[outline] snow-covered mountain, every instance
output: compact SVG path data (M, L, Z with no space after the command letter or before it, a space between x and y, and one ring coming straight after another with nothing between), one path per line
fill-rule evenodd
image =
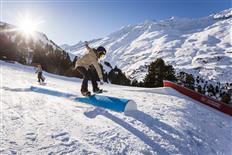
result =
M18 45L22 43L23 43L23 45L26 50L23 52L29 51L33 52L32 49L29 49L33 46L37 46L35 44L39 43L43 49L46 45L51 45L53 49L54 50L59 49L57 50L62 51L64 50L60 47L54 42L48 38L46 34L39 32L33 32L33 35L27 35L23 33L25 32L20 31L20 29L16 26L3 22L0 21L0 39L2 36L6 37L13 42L14 42ZM74 55L70 54L70 57L75 57ZM32 45L28 46L30 45L28 44L34 44Z
M28 41L28 42L32 40L34 42L41 42L45 45L48 44L53 46L53 48L56 48L57 45L56 45L50 41L46 35L42 33L38 32L36 32L32 35L27 35L29 36L24 35L22 31L20 31L20 29L13 25L7 23L1 22L0 23L0 30L1 28L0 34L3 35L4 35L11 39L11 41L13 41L17 42L18 40L16 39L17 37L18 36L22 38L24 39L22 40ZM22 41L21 39L20 41Z
M0 155L20 154L24 155L65 154L73 155L86 154L102 155L115 154L134 154L138 155L149 154L156 154L160 155L173 154L194 155L198 154L211 155L229 155L232 151L231 145L232 139L232 117L196 102L170 88L141 88L121 86L109 84L101 86L104 89L109 91L103 95L131 99L137 104L138 110L124 113L119 113L70 99L64 97L71 94L77 97L81 96L80 90L81 82L78 78L69 78L43 72L46 78L46 85L39 85L33 67L26 66L0 61L0 77L1 105L0 112L1 116L0 135L1 139L0 144ZM31 91L31 86L41 89L43 91Z
M186 71L195 75L200 75L208 79L214 79L219 80L222 82L232 82L232 45L231 38L232 8L198 19L172 17L168 19L159 21L147 21L134 25L128 25L113 33L103 38L90 41L90 46L95 47L101 45L105 46L108 51L105 60L110 62L114 66L116 65L120 68L131 78L135 78L141 81L147 72L147 65L158 58L162 58L169 64L173 65L176 70ZM73 46L66 45L61 47L69 52L79 56L84 53L84 43L80 41L80 42Z

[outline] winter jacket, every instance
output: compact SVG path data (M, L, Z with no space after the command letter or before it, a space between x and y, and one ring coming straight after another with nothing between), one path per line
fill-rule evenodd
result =
M87 44L86 47L88 51L88 53L84 55L84 56L77 60L76 65L75 63L75 68L77 68L79 66L85 67L87 71L92 64L95 68L97 72L99 78L102 79L103 79L103 76L102 71L100 67L98 62L98 58L94 51L94 49L90 48Z
M37 69L35 73L42 73L42 68L41 67L37 67Z

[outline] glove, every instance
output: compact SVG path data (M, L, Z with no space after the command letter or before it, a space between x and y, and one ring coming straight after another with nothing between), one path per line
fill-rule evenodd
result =
M104 83L101 79L100 81L100 85L103 85Z
M72 69L70 70L74 71L78 68L75 66L70 68Z

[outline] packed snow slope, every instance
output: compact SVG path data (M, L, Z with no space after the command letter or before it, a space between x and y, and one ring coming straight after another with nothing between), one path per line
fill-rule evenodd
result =
M25 66L18 64L12 64L0 61L1 89L1 111L0 154L21 154L25 155L40 154L69 154L73 155L80 154L143 154L182 154L186 155L197 154L209 154L228 155L232 153L232 118L229 116L210 108L200 104L182 95L170 88L160 88L152 89L120 86L108 84L101 87L109 91L103 95L132 99L137 103L138 109L139 110L125 113L119 113L66 99L62 96L67 93L81 96L79 90L81 85L80 80L73 78L69 78L45 73L47 85L41 85L37 84L36 76L32 67ZM29 91L31 86L41 87L45 89L51 89L56 90L59 94L51 95Z
M138 24L126 26L102 39L97 39L90 41L90 46L95 47L101 45L105 46L108 51L105 60L110 62L113 66L117 65L121 69L131 78L142 80L147 72L147 65L158 58L162 58L169 64L173 65L176 70L179 70L194 74L195 76L199 75L204 77L207 79L215 79L224 82L232 82L232 41L231 39L232 9L230 9L201 18L197 19L174 17L165 20L157 21L147 21ZM65 45L61 46L67 51L79 56L84 53L84 42L80 42L72 46Z

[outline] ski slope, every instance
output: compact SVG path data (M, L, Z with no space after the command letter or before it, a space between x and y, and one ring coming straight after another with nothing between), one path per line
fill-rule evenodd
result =
M154 89L130 87L120 86L108 84L101 86L108 91L103 95L132 99L136 102L138 110L125 113L119 113L66 99L61 95L66 93L73 94L80 96L80 80L73 78L69 78L45 73L47 85L41 85L37 84L37 79L32 67L25 66L18 64L13 64L0 61L1 105L1 111L0 154L19 154L28 155L47 154L51 155L58 154L97 154L101 155L108 154L180 154L188 155L195 154L209 154L228 155L232 153L232 118L229 116L203 105L194 103L194 101L182 95L170 88L158 88ZM35 86L58 91L60 95L52 95L39 93L30 91L30 86Z

